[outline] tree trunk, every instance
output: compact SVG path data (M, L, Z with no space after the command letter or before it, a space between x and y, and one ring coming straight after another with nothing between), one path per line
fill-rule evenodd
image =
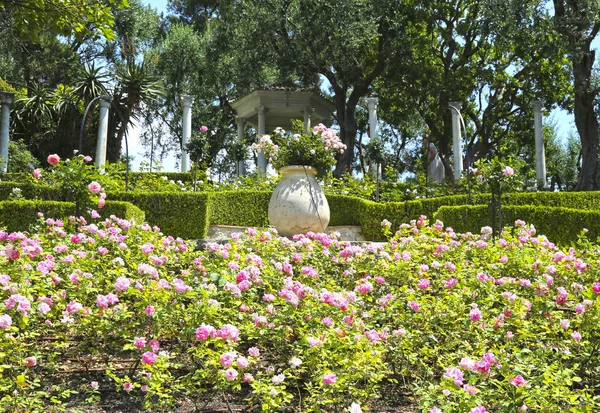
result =
M595 58L595 53L593 50L584 52L573 57L573 66L575 97L574 108L575 123L580 136L582 152L582 165L576 190L600 190L600 169L599 150L600 128L596 114L594 103L597 93L591 89L590 81L592 76L592 71Z

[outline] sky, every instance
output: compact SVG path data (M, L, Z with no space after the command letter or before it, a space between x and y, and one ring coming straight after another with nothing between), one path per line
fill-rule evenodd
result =
M544 118L544 124L551 123L556 124L557 134L562 140L566 140L569 135L576 133L573 115L561 109L554 109L548 116ZM142 161L149 161L143 156L144 150L139 140L139 136L141 132L139 125L135 125L130 131L129 137L130 155L134 157L132 165L132 170L139 170L139 166ZM175 154L170 154L162 164L162 170L166 172L173 171L180 171L176 162ZM158 11L166 14L167 8L168 0L144 0L146 4L150 5ZM592 45L600 49L600 38L597 38ZM533 119L530 120L533 128ZM198 125L192 125L193 128ZM125 148L123 146L123 154Z

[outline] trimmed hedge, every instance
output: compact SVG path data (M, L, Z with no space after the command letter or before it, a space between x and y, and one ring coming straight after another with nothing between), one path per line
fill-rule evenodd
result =
M209 193L158 192L148 193L127 193L121 192L107 194L108 199L112 199L130 202L144 211L147 223L160 227L163 233L188 239L204 239L208 231L209 221Z
M70 216L75 215L75 204L71 202L45 201L36 200L21 200L17 201L4 201L0 202L0 227L5 227L10 232L27 230L33 225L37 224L39 219L37 213L42 212L46 218L66 219ZM102 217L108 217L112 215L128 219L134 219L140 223L144 221L144 215L143 211L132 204L127 202L107 201L105 207L98 211Z
M223 191L209 193L210 205L209 210L210 224L217 225L248 226L264 227L268 226L268 206L272 192L260 191Z
M190 239L205 239L210 224L260 227L268 225L268 208L271 192L261 191L222 191L208 193L194 192L110 193L107 199L128 201L140 208L150 224L159 226L164 233ZM481 227L491 225L491 218L488 206L492 197L488 194L473 195L473 205L468 205L467 195L460 195L416 200L403 202L378 203L351 196L327 195L331 213L330 226L355 225L361 226L363 236L370 240L385 240L380 222L387 218L396 229L400 224L416 219L421 215L449 217L441 219L452 223L456 230L479 231ZM535 225L538 230L557 240L576 240L576 235L566 235L568 226L562 223L571 222L575 227L586 226L592 236L596 236L595 224L589 217L600 210L600 192L572 192L564 193L542 192L511 193L502 195L503 215L503 224L520 218ZM42 186L32 182L0 182L0 199L8 199L14 187L19 187L25 199L60 200L56 188ZM562 215L551 216L551 221L547 221L548 212L542 213L536 206L546 209L548 204L556 208L571 208L576 217L572 219ZM165 176L175 180L191 180L191 173L156 173L151 175ZM131 173L134 178L149 177L148 173ZM556 220L560 220L562 230L556 230ZM15 221L30 222L20 216ZM585 210L591 210L592 214L581 215ZM114 215L134 214L125 211ZM519 206L529 206L524 209L512 209ZM461 206L458 210L446 209Z
M0 184L0 200L8 200L14 188L19 188L23 197L30 200L36 199L60 201L60 194L56 187L51 187L35 184L36 183L26 182L2 181Z
M560 244L572 244L576 242L583 227L588 229L588 238L593 241L597 240L600 233L600 210L583 210L568 208L528 205L530 206L501 206L502 226L512 225L517 218L534 225L538 234L546 235L550 241ZM479 233L482 226L491 226L492 216L491 209L483 204L473 206L443 206L435 213L435 218L443 221L446 226L450 226L457 232L468 232Z

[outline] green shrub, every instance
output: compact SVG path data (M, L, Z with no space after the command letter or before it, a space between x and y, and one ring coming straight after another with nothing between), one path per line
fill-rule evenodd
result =
M239 226L262 227L268 226L268 206L271 195L271 192L257 191L227 191L225 192L216 192L210 193L210 223L214 225L228 225Z
M360 213L363 207L365 200L357 197L340 195L327 194L326 198L330 207L330 226L360 225Z
M30 230L31 226L37 224L39 218L37 214L41 212L48 218L65 219L71 216L75 215L75 204L71 202L43 201L38 200L22 200L18 201L4 201L0 202L0 226L5 228L10 232ZM144 222L144 212L132 204L127 202L108 201L103 209L99 210L99 214L103 217L108 217L112 215L127 219L134 219L138 222Z
M0 184L0 200L7 200L15 187L21 190L22 195L25 199L34 200L34 199L41 200L50 200L61 201L60 193L57 188L40 185L32 182L20 182L2 181Z
M502 226L513 225L515 220L520 219L529 224L533 224L537 232L546 235L551 242L566 245L576 242L580 233L583 228L588 229L588 238L595 241L600 234L600 210L590 211L568 208L541 206L502 206L501 211ZM492 226L492 217L491 208L484 205L474 206L445 206L440 208L434 217L443 221L446 226L450 226L457 232L468 232L479 233L482 226ZM499 225L500 216L496 216L496 225Z
M150 193L128 193L121 192L108 194L107 199L127 201L132 203L144 211L146 220L149 224L159 226L163 233L187 239L202 239L206 237L209 223L209 194L205 193L154 192Z

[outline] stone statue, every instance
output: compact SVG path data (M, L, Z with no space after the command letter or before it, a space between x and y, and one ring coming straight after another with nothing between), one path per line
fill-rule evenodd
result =
M430 140L427 135L423 140L423 144L427 147L427 174L429 180L434 180L438 182L443 182L445 178L445 169L442 161L440 157L436 146Z

